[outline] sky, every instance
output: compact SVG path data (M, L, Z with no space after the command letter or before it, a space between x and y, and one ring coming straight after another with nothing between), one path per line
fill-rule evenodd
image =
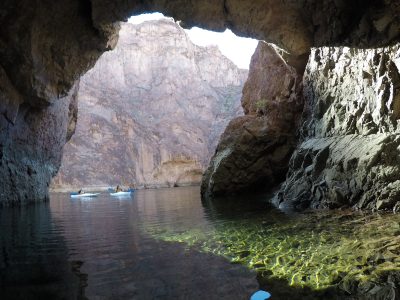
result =
M202 29L194 26L192 29L184 29L192 41L199 46L217 45L221 52L239 67L245 69L249 69L250 59L256 48L258 41L254 39L239 37L237 36L228 29L224 32L215 32ZM164 14L158 13L153 13L151 14L145 14L131 17L128 21L129 23L138 24L150 20L155 20L165 18Z

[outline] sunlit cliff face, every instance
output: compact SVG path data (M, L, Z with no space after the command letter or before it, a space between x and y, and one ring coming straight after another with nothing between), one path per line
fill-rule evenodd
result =
M202 174L215 150L219 137L229 120L243 113L240 101L242 88L249 70L240 69L214 46L204 47L194 45L184 30L171 19L163 19L139 24L121 23L120 38L115 49L103 54L94 67L81 78L78 95L78 106L79 112L76 133L64 147L62 165L57 175L53 180L53 188L71 190L83 187L106 187L119 184L128 185L133 184L137 187L167 187L200 184Z

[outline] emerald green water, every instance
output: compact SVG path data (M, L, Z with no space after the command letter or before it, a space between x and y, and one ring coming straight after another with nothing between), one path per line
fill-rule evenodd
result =
M400 215L388 214L365 214L348 211L325 211L296 214L279 211L267 203L268 196L225 199L202 204L198 187L138 191L131 197L116 198L104 193L95 198L71 199L68 194L52 194L50 202L24 207L4 208L0 210L0 299L124 299L151 300L155 299L246 300L260 287L272 293L272 300L339 299L398 299L400 288Z
M353 294L357 292L374 293L372 289L385 284L389 274L400 270L400 216L393 214L365 214L348 211L323 211L298 214L286 214L268 205L260 195L259 199L252 199L253 203L244 208L242 204L235 205L223 203L217 205L209 203L204 205L210 222L199 224L194 222L183 227L178 224L170 224L166 226L153 226L143 223L143 230L155 238L163 241L183 243L190 249L195 249L227 258L233 263L243 264L249 268L257 271L261 282L264 278L268 284L268 280L281 280L293 287L306 288L316 291L338 288L348 294Z

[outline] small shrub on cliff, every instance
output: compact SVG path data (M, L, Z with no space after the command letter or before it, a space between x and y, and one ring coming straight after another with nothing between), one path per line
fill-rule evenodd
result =
M265 115L267 110L267 100L263 98L259 98L255 103L256 113L261 115Z

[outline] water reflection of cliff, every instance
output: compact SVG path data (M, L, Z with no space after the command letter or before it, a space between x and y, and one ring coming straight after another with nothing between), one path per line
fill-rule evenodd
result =
M135 268L138 263L138 253L140 249L138 233L135 222L136 212L135 203L129 198L122 202L117 199L111 199L106 195L98 198L70 201L66 204L63 195L54 194L51 203L52 214L64 225L64 234L70 253L71 260L81 260L85 262L81 269L88 275L88 285L86 289L86 294L90 299L101 296L106 298L121 297L132 294L135 289Z
M142 194L143 201L138 202L138 213L142 221L141 223L146 224L146 226L168 226L173 224L179 226L183 229L189 226L199 225L204 223L204 213L200 199L200 193L193 192L199 188L174 188L176 189L149 190Z
M81 261L69 261L65 240L62 235L63 229L62 225L54 221L48 204L41 204L33 207L13 208L3 208L0 212L0 226L1 230L0 243L0 299L85 299L85 275L80 272Z
M80 270L88 275L87 286L85 290L86 296L91 299L222 299L228 295L241 295L236 299L246 299L257 286L255 274L238 265L232 265L225 258L188 249L183 244L160 241L147 234L143 229L153 227L163 228L176 227L185 230L189 225L204 226L205 222L201 205L198 188L168 189L138 191L133 198L112 198L105 194L93 200L68 201L63 195L53 195L51 204L52 214L57 221L63 225L63 231L71 259L85 261Z

